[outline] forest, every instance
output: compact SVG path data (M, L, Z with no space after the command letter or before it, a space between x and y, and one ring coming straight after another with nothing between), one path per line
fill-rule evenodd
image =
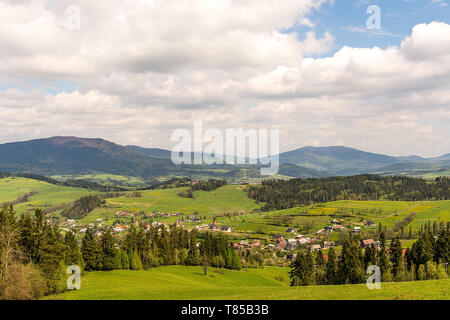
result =
M450 200L450 179L447 177L440 177L432 181L417 178L394 176L362 175L357 176L322 178L313 178L282 180L269 180L263 181L261 185L249 186L247 188L248 196L256 201L265 203L261 210L266 211L287 209L292 207L309 205L317 203L323 203L340 200L382 200L399 201Z

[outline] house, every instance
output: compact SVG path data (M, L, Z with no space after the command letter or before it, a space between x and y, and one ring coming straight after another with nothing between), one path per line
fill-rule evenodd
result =
M253 247L262 247L262 245L259 240L255 240L257 239L253 240L252 244L250 245Z
M285 232L288 233L295 233L296 231L296 229L292 228L287 228Z
M366 221L366 225L369 226L374 226L375 224L375 222L371 220L367 220L369 221Z
M292 261L296 259L297 255L298 254L287 254L286 256L286 260L288 261Z
M362 248L366 248L372 245L375 245L375 243L373 239L367 239L365 240L361 240L361 246Z
M300 238L302 239L298 239L298 243L302 245L303 244L305 244L310 243L311 239L309 238Z
M354 227L353 233L354 231L354 233L358 233L362 230L361 229L360 227Z
M225 232L230 233L232 231L230 227L226 226L222 226L221 229L222 232Z
M323 247L324 249L328 249L334 247L335 245L334 241L324 241L324 245Z
M341 225L333 225L332 227L333 231L345 231L345 227L344 227Z
M207 227L209 227L209 230L214 231L218 231L219 229L219 227L218 226L214 224L211 224Z
M237 250L238 249L242 247L237 243L233 243L233 248Z
M311 248L312 251L316 251L321 249L321 246L318 244L314 245L312 245Z
M274 249L275 247L275 245L273 244L268 244L267 247L267 249Z
M241 240L239 243L240 246L244 247L248 247L250 244L251 243L247 240Z

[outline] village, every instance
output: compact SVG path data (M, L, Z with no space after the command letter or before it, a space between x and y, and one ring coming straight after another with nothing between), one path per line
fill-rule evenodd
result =
M210 232L227 234L233 237L233 248L238 251L240 250L251 251L255 249L277 251L286 254L286 259L289 260L295 259L295 254L288 254L299 249L308 248L312 251L327 250L337 246L335 241L329 239L330 234L334 232L343 232L349 230L344 225L345 219L331 219L330 224L311 234L306 235L298 234L298 229L290 227L285 228L285 235L277 234L270 235L270 238L258 239L245 239L244 235L234 233L231 227L223 225L214 219L213 223L200 223L204 220L196 214L190 214L186 216L179 212L174 213L164 212L153 212L149 213L139 212L129 212L120 210L116 212L115 216L116 220L111 225L107 225L103 218L96 219L95 223L90 223L84 226L79 220L69 219L61 223L62 230L67 231L71 230L79 236L81 244L81 238L88 228L93 229L96 236L100 237L105 229L109 227L115 238L122 238L132 227L141 228L147 233L151 227L158 228L164 228L170 233L170 226L173 225L178 228L183 228L189 232L196 231L200 233ZM360 246L364 248L374 245L376 248L380 246L379 242L372 239L363 239ZM178 217L174 223L155 221L155 219L161 220L170 217ZM361 226L353 226L352 233L357 234L361 233ZM370 227L374 227L374 221L366 221L363 225ZM194 223L194 226L186 227L186 223Z

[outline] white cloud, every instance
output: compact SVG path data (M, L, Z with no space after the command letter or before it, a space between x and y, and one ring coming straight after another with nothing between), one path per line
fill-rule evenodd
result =
M133 143L147 146L170 147L169 140L172 129L180 127L191 128L195 120L202 120L206 126L223 129L240 127L253 128L279 127L281 131L281 148L285 150L309 144L318 145L343 144L372 151L396 154L411 154L435 155L450 152L449 106L450 99L450 26L439 22L417 25L398 47L384 49L343 47L332 56L321 58L308 57L326 54L334 45L333 35L329 32L319 35L312 29L303 35L282 32L298 24L313 28L314 24L307 18L310 11L321 6L325 1L304 0L268 1L191 0L115 1L78 1L81 11L81 30L65 29L66 9L72 1L19 0L0 3L0 77L5 83L23 84L34 78L44 82L75 81L79 90L51 95L36 89L26 91L15 89L0 91L1 142L55 135L74 135L88 137L101 137L125 144Z

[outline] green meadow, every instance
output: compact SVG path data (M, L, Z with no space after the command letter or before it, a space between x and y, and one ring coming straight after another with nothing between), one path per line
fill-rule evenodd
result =
M227 185L217 190L208 192L204 191L196 191L194 199L181 197L177 194L186 188L141 191L142 197L132 198L123 196L116 198L107 199L107 206L104 208L99 208L90 213L87 217L82 220L85 222L92 222L99 218L106 219L113 217L118 210L131 212L136 211L154 212L152 211L191 214L196 212L202 217L206 216L210 221L214 216L229 212L236 212L243 211L248 212L259 207L254 200L248 198L246 193L235 185ZM177 218L173 217L164 220L167 222L174 222Z
M15 200L20 196L33 190L38 193L29 197L29 201L21 204L15 205L16 212L20 213L38 208L44 208L59 204L71 202L85 195L92 194L97 192L86 190L88 189L66 187L53 185L45 182L30 179L11 177L13 178L0 179L0 203L7 202L11 202Z
M350 300L363 299L374 300L411 299L420 300L437 299L446 300L450 299L450 279L443 280L388 283L381 283L381 290L369 290L366 285L313 286L305 287L289 287L288 268L272 267L266 267L262 269L250 269L238 271L224 270L209 268L207 276L203 275L203 271L201 267L172 266L152 269L145 271L119 271L86 273L82 278L81 289L45 298L55 300L191 300Z

